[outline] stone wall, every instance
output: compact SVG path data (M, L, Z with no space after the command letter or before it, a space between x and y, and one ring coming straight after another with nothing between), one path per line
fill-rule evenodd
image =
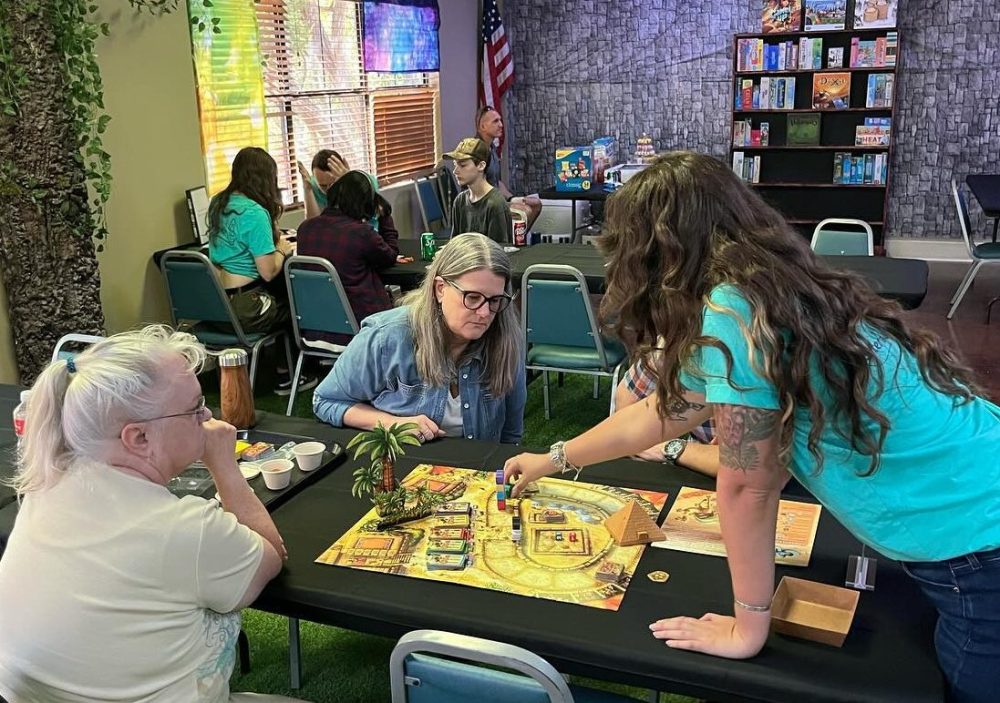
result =
M739 0L729 3L705 0L509 0L505 4L505 24L514 54L516 82L506 98L510 178L514 192L532 192L551 183L555 147L585 143L600 135L616 136L622 153L632 153L639 135L649 133L658 149L688 148L726 157L731 118L732 34L759 31L761 0ZM896 130L887 236L894 237L960 237L949 189L950 177L1000 169L1000 0L901 0L899 33L902 52L897 89ZM987 225L973 200L974 230L985 233Z

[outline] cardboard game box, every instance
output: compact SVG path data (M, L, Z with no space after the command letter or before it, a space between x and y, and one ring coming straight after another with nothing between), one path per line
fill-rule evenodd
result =
M593 146L583 146L581 147L564 147L556 150L554 167L556 190L562 192L584 191L589 190L594 183L593 168Z

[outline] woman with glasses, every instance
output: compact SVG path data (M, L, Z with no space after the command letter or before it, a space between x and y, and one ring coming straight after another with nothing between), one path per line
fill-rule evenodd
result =
M369 316L314 395L313 409L318 418L333 425L370 429L379 424L416 423L414 433L422 442L447 435L517 444L521 437L526 394L523 346L516 313L511 304L511 262L501 246L481 234L469 234L458 235L437 253L420 288L408 294L401 307Z
M19 512L0 566L0 701L245 701L245 695L228 693L241 614L281 569L286 550L275 525L236 465L234 427L211 417L196 375L205 359L205 350L193 336L157 326L104 339L71 359L54 361L37 377L28 404L26 428L13 483L20 501ZM199 459L208 468L218 492L219 502L195 496L176 497L167 488L169 481ZM259 702L292 700L271 696L251 698Z

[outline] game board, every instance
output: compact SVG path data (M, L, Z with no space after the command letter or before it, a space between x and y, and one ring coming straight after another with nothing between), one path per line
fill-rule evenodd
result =
M664 541L652 543L655 547L700 554L719 556L726 556L717 510L715 491L682 487L662 527L666 537ZM822 506L809 503L781 500L779 506L775 547L775 563L796 566L807 566L811 555Z
M506 501L506 512L498 511L496 474L446 466L422 464L416 467L401 483L412 491L423 486L449 499L449 509L468 503L471 514L436 514L379 531L371 531L377 515L372 509L315 561L319 563L447 582L611 610L618 610L645 546L617 547L602 522L633 499L656 521L668 494L554 479L540 479L537 493ZM512 524L515 514L520 520L520 541L512 540Z

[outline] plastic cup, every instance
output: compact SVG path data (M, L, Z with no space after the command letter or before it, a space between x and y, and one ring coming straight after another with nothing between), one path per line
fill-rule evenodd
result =
M294 455L300 469L304 472L314 470L320 466L322 462L323 454L326 448L322 442L311 441L298 444L291 450Z
M291 471L294 465L292 461L285 459L273 459L263 462L260 467L266 487L272 490L280 490L288 487L291 477Z

